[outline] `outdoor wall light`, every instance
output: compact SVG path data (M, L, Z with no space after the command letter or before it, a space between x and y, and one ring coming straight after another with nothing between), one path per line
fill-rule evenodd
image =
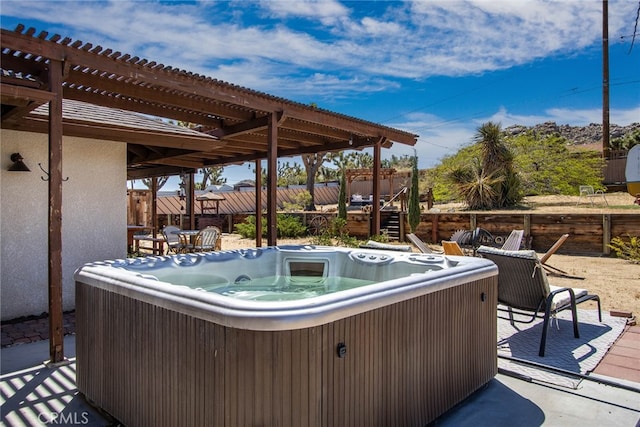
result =
M31 170L25 165L23 161L23 157L18 153L15 153L11 154L10 158L13 163L9 168L8 171L18 171L27 172Z

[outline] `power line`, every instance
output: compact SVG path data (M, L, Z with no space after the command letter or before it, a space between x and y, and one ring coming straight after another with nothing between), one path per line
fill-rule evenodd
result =
M640 1L639 1L636 15L634 29L632 37L631 45L629 51L629 53L631 53L634 43L637 32L638 22L640 18Z

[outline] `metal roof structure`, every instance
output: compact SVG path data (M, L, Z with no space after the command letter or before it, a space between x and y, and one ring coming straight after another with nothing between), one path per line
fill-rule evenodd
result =
M255 190L248 190L246 191L234 191L214 193L224 197L224 201L220 201L219 206L219 214L233 214L242 213L255 214L256 210L255 205ZM175 215L184 213L185 201L181 201L178 195L165 195L157 197L157 215ZM315 200L318 205L326 205L337 204L339 189L337 185L331 186L316 186L315 191ZM282 208L285 203L295 203L297 194L298 195L306 190L303 188L279 188L277 192L277 205ZM194 207L194 214L198 215L211 212L202 212L200 203L196 203ZM263 198L262 209L266 209L266 189L262 190Z

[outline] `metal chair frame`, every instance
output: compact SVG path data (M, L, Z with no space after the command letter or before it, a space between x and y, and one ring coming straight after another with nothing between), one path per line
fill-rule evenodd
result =
M599 320L602 322L600 296L586 292L580 293L577 297L574 289L569 287L556 288L552 290L547 280L546 273L534 251L505 251L484 246L477 249L478 255L493 261L498 267L499 271L498 282L498 303L507 308L498 307L498 311L508 312L508 317L498 316L511 322L526 323L531 323L537 318L543 318L543 327L538 356L543 357L545 353L546 339L550 318L560 312L568 309L572 311L574 337L579 338L577 305L586 301L597 301ZM554 297L565 292L569 294L569 302L554 306ZM514 314L532 316L529 320L515 320Z

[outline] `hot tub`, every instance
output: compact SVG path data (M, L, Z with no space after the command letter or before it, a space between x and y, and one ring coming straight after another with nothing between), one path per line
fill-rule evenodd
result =
M87 398L126 425L228 425L426 425L496 376L496 334L497 269L492 262L480 258L313 246L282 246L267 248L97 262L83 266L76 273L77 387Z

